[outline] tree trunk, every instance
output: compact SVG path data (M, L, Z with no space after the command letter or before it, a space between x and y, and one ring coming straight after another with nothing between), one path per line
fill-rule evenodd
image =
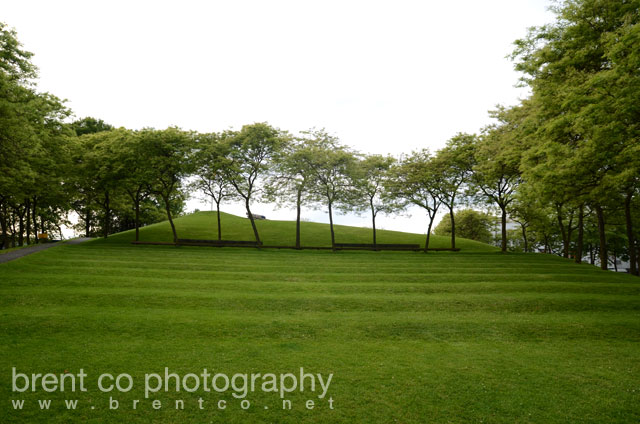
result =
M571 211L568 222L567 231L567 257L571 256L570 255L570 250L572 237L572 233L574 228L572 227L574 211Z
M15 214L14 212L10 218L11 236L11 247L14 248L16 247L16 238L15 219Z
M90 237L90 234L91 212L87 205L87 207L85 219L85 237Z
M375 209L372 201L371 200L370 204L372 215L372 220L373 240L373 246L374 250L377 250L376 226L376 216Z
M636 250L637 258L636 262L637 268L637 275L640 275L640 243L636 243Z
M19 246L23 246L24 244L24 215L25 211L23 207L18 215L19 219L19 225L18 242Z
M38 235L37 216L37 199L38 198L34 197L32 207L33 207L32 212L33 227L34 237L34 243L39 243Z
M107 238L109 233L110 219L110 201L109 194L108 190L105 194L105 199L104 203L105 211L105 218L104 223L103 234L104 238Z
M618 272L617 263L617 257L615 249L613 251L613 259L614 271L617 272Z
M637 275L640 275L640 242L639 244L637 239L636 241L636 252L637 256L636 260L637 270Z
M429 222L428 229L426 237L425 246L424 252L427 253L428 251L430 240L430 234L432 229L433 221L435 217L435 213L434 212L433 216L429 215Z
M521 225L521 229L523 237L524 245L524 253L528 253L528 243L526 230L526 226L522 224Z
M300 230L301 222L300 224L301 218L301 203L302 189L298 188L297 192L296 209L297 213L296 218L296 237L295 248L297 249L301 249Z
M606 243L605 222L604 217L604 213L601 206L595 206L597 216L599 237L600 247L599 245L600 264L601 270L608 270L608 257Z
M0 225L2 233L2 247L3 249L7 249L9 248L8 225L6 213L6 205L2 204L2 210L0 213Z
M45 233L46 229L45 221L42 215L40 215L40 224L41 232L44 233ZM48 231L47 232L48 234Z
M258 230L254 219L250 209L249 201L250 200L246 199L245 204L248 216L250 220L256 241L258 245L261 245L261 242L259 236Z
M332 202L329 202L328 206L329 212L330 228L332 249L336 250L335 249L335 237L333 225L332 206Z
M222 240L221 233L221 225L220 206L220 201L217 201L216 203L217 219L217 227L218 239L219 241Z
M174 222L173 221L171 213L169 200L168 196L162 195L165 205L165 207L168 219L169 220L173 235L173 239L174 243L177 243L178 238L177 233Z
M140 203L141 203L140 199L139 190L136 194L135 201L135 241L139 241L139 237L140 217Z
M544 239L544 253L548 253L547 254L551 253L551 250L549 242L549 238L547 234L545 234L543 235Z
M632 193L627 193L624 206L625 212L626 230L628 242L628 250L630 266L630 273L633 275L639 275L638 271L638 267L636 261L637 259L635 249L635 241L634 237L632 220L631 207Z
M580 205L579 209L578 220L578 237L576 245L575 262L579 264L582 263L583 249L584 227L584 205Z
M30 245L31 228L30 215L30 207L31 209L30 199L27 199L25 204L26 214L26 245Z
M455 250L455 224L454 211L452 206L451 208L449 208L450 213L451 229L451 248Z
M593 246L590 242L589 246L590 256L590 263L591 265L595 265L595 259Z
M506 223L507 219L506 208L502 205L500 205L501 211L502 211L501 220L501 250L504 254L507 250L507 234Z
M556 212L558 223L560 229L563 242L563 257L568 259L569 255L569 243L566 229L563 222L562 217L562 205L556 205Z

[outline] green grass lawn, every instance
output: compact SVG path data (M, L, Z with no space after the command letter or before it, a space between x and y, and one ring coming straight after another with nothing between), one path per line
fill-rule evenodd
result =
M205 239L217 239L217 218L215 212L198 212L176 220L178 238ZM295 221L255 220L260 236L265 245L276 246L295 246ZM255 240L251 225L248 219L229 214L221 213L223 239L230 240ZM329 228L327 224L308 222L301 222L301 246L331 246L331 240ZM336 243L372 243L372 230L363 228L335 225ZM377 243L405 243L420 244L424 247L426 235L383 230L377 230ZM155 241L172 242L172 235L168 222L161 222L144 228L141 232L140 241ZM468 251L496 251L499 249L475 241L463 239L456 239L456 246ZM128 243L136 238L134 231L128 231L109 237L109 243ZM450 237L431 236L430 247L450 247ZM427 222L425 217L425 229Z
M501 254L482 244L460 240L461 252L346 252L156 246L131 246L132 232L79 245L61 245L0 266L0 422L265 423L335 422L398 423L453 422L624 423L640 421L640 279L541 254ZM144 400L144 373L162 373L165 367L182 375L208 370L213 373L297 373L300 369L333 377L326 399L308 391L291 393L292 410L285 410L277 393L249 392L250 409L244 411L231 393L161 392ZM12 366L25 373L76 373L82 367L87 374L87 392L11 393ZM180 237L216 237L214 215L205 212L178 219ZM128 393L102 393L96 389L97 375L130 373L135 387ZM292 243L276 234L294 229L292 222L259 222L266 242ZM228 239L251 239L247 220L226 215ZM308 244L327 243L326 225L305 223L303 230ZM142 230L143 240L171 239L165 222ZM338 228L338 241L366 240L367 229ZM381 232L380 242L416 242L424 236ZM79 399L78 410L67 411L63 399ZM40 411L38 399L52 399L51 411ZM25 399L23 410L15 411L10 400ZM119 410L109 410L109 395L120 401ZM185 400L184 410L175 410L175 399ZM228 401L225 411L215 407L220 398ZM316 408L307 411L304 402L314 398ZM151 399L161 400L161 410L152 409ZM434 245L446 246L446 239L435 238ZM133 399L141 400L134 411ZM198 397L205 401L200 411Z

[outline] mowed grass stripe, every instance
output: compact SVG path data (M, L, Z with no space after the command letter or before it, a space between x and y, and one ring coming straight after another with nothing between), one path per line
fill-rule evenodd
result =
M640 341L640 322L618 314L603 314L598 320L571 313L554 313L542 317L530 314L512 314L501 316L484 312L464 312L455 317L445 313L432 313L428 320L421 314L369 313L366 321L362 319L363 314L343 313L309 313L302 315L281 316L275 319L269 314L257 314L246 318L230 312L223 312L215 314L161 309L123 316L124 308L109 308L93 314L87 319L87 309L82 307L70 307L63 310L32 311L28 319L20 321L19 325L4 325L0 328L8 335L18 335L26 332L44 335L54 332L65 333L67 336L88 330L133 335L155 331L158 324L162 324L166 333L189 337L233 337L237 332L238 326L243 326L244 337L314 338L333 337L339 334L343 337L357 336L376 338L437 338L451 341L507 338L511 340L518 338L550 341L561 337L579 339L597 336L601 338ZM24 316L25 307L6 309L7 317L19 318ZM132 327L128 319L137 319L137 325ZM67 325L69 320L73 322L72 326Z
M66 255L64 248L49 249L56 255L31 255L26 263L25 258L10 263L10 266L20 267L31 266L53 266L57 263L105 267L111 266L115 268L129 265L141 268L164 268L181 267L185 269L195 266L208 270L220 270L232 267L236 269L249 270L264 267L275 270L287 268L297 271L305 270L340 271L367 270L371 273L382 270L409 272L467 273L482 272L522 272L531 270L540 273L553 273L564 270L572 273L597 274L602 272L588 265L578 266L568 261L558 261L545 255L532 255L536 260L532 261L505 263L505 259L523 255L466 255L461 262L459 257L455 262L431 254L410 262L393 261L387 262L383 261L380 252L369 252L369 262L361 261L362 253L350 252L327 253L313 261L306 261L307 255L301 256L274 256L262 250L257 254L235 258L233 252L223 251L203 257L188 251L177 251L172 255L165 257L157 257L152 261L136 255L134 251L130 255L123 252L110 263L110 256L105 255L94 258L76 258L72 255ZM616 278L612 275L606 279Z
M459 282L455 283L426 281L420 282L408 282L394 281L391 285L388 281L382 282L358 282L353 280L348 283L336 281L325 281L321 282L311 279L298 279L294 281L285 281L285 279L256 281L250 280L209 278L205 279L190 279L188 287L192 290L217 291L292 292L319 291L339 294L362 293L432 293L459 293L463 294L474 293L563 293L640 295L640 286L615 283L603 283L597 280L587 284L558 278L554 280L521 280L514 282L506 280L491 282ZM134 287L152 289L168 289L185 290L184 278L153 277L145 276L130 276L126 278L116 278L102 274L88 277L74 274L57 274L49 276L34 275L15 282L13 287L90 287L129 288Z
M158 279L163 279L189 281L218 281L279 282L300 282L309 281L319 283L334 283L342 280L355 283L385 283L392 284L399 283L434 284L449 283L453 285L463 283L490 283L511 282L516 285L519 280L518 275L491 273L484 274L478 273L463 275L452 273L447 274L429 273L379 273L372 275L358 272L354 273L312 273L302 274L294 272L230 272L199 270L167 270L157 271L135 268L118 269L90 267L86 268L74 267L79 274L68 274L84 276L89 279L99 276L107 276L113 279L144 278L153 275ZM555 282L559 280L568 282L601 283L603 279L596 274L578 275L567 273L554 274L544 273L528 273L523 277L528 281ZM34 280L43 280L42 276L46 273L68 273L68 267L60 265L43 268ZM20 281L31 281L26 273L22 273L23 277Z
M222 292L216 293L157 290L132 290L122 289L108 290L103 288L82 290L65 289L36 290L32 293L25 289L17 294L3 293L3 305L31 305L35 307L45 307L55 305L93 305L97 308L110 305L126 305L139 308L151 307L198 308L214 310L235 310L239 312L266 311L283 312L324 311L421 311L425 313L432 311L449 311L453 313L460 311L479 310L501 312L532 312L545 313L551 311L612 311L617 310L640 311L640 304L636 299L615 295L606 296L602 295L522 294L515 296L470 294L466 296L438 294L434 295L372 295L364 293L359 295L334 295L314 293L278 293L274 294L260 293L234 293Z
M62 264L58 261L49 261L31 262L29 267L50 267L56 264L64 266L71 264L75 266L92 268L97 267L104 269L113 268L131 268L163 270L205 270L214 272L223 270L227 272L253 272L262 270L277 271L285 269L303 273L309 273L327 270L327 265L306 266L294 264L288 265L277 264L272 262L265 262L257 264L243 264L239 262L222 264L197 261L187 262L183 261L169 262L171 261L145 262L130 260L120 260L116 261L95 259L87 260L80 260L73 258L66 258ZM386 273L407 273L407 267L413 272L420 270L433 274L452 273L461 274L489 273L512 274L522 273L524 264L500 267L494 266L485 266L471 267L468 263L466 268L460 267L452 270L450 266L438 263L421 263L414 266L410 264L397 266L387 266L380 264L369 266L365 264L349 266L343 265L336 265L329 268L332 273L355 273L362 272L375 273L379 272ZM586 274L598 274L585 266L577 270L571 268L564 265L557 265L535 271L551 274L555 274L560 271L569 271L573 274L579 273ZM528 264L527 268L535 268Z
M206 289L195 290L191 287L187 288L181 287L166 288L128 287L85 287L41 286L37 287L25 287L20 291L20 295L58 294L93 295L101 296L106 294L127 295L147 295L208 298L222 297L227 298L235 297L240 298L263 298L267 301L284 298L293 301L311 298L321 299L366 300L375 300L388 298L394 301L453 301L461 298L460 292L446 292L442 291L426 292L376 292L371 290L334 292L327 290L289 290L286 286L276 292L269 290L244 290L245 286L221 291ZM600 299L608 301L615 300L622 302L633 301L628 294L567 292L515 292L517 299L528 300L553 300L562 301L570 299L581 300ZM493 298L510 299L506 292L484 293L465 293L464 299L467 303L472 301L482 303ZM0 294L10 295L14 290L0 287Z

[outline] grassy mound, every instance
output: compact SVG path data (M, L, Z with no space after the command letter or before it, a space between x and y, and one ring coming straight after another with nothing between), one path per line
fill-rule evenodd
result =
M197 212L175 219L175 223L179 238L198 239L217 239L217 216L215 212ZM295 221L256 220L257 226L264 245L281 246L295 246ZM255 240L249 219L225 213L221 213L223 239L234 240ZM309 222L301 222L301 245L306 246L331 246L329 225L325 224ZM367 228L335 225L336 243L372 243L372 230ZM377 230L377 238L379 243L408 243L419 244L424 247L426 235L384 230ZM140 241L172 241L172 233L168 221L144 227L140 231ZM465 251L497 251L497 248L478 242L457 237L455 245ZM108 242L113 243L128 243L134 240L135 235L134 231L127 231L109 237ZM430 242L430 246L435 248L450 247L450 237L432 236Z

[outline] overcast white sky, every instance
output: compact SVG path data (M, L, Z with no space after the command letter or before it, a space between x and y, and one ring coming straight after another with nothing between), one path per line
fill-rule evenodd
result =
M280 1L276 0L228 1L0 1L0 20L15 28L26 49L35 53L33 61L40 69L39 88L66 99L77 117L94 116L114 125L135 129L147 126L162 128L172 125L204 132L240 127L244 124L264 121L292 132L321 126L339 136L344 143L364 152L398 154L427 146L435 151L457 132L477 132L489 122L486 112L497 104L513 104L527 92L514 87L518 77L506 56L511 52L514 39L524 36L528 27L552 21L553 17L547 10L549 0L378 1ZM412 218L380 218L381 227L424 233L425 218L416 210ZM293 219L291 211L274 212L267 204L254 209L270 217ZM349 216L336 219L338 223L367 225L369 220ZM307 212L306 219L325 220L320 212ZM242 208L233 206L225 209L242 215ZM205 208L192 201L188 206Z

